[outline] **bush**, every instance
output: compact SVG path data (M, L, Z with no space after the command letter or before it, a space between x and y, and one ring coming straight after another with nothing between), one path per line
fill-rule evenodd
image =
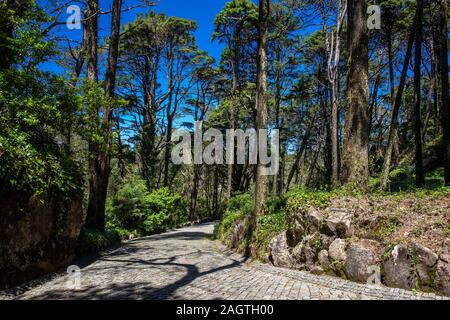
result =
M95 230L82 229L79 238L76 253L79 256L81 256L90 254L100 252L108 248L121 242L121 238L118 232L114 230L108 230L104 232L100 232Z
M286 209L287 197L283 196L269 196L267 204L267 209L266 214L258 218L256 229L253 234L252 249L254 257L258 258L262 260L266 260L269 245L272 238L282 232L286 227ZM243 194L235 196L227 201L226 205L226 209L219 223L216 227L214 233L215 238L221 240L227 245L231 243L233 228L237 221L241 221L253 213L254 207L254 197L250 194Z
M254 234L253 241L253 253L255 258L265 261L268 257L269 247L271 240L282 232L287 229L287 216L284 208L280 211L270 212L269 214L259 217L257 223L257 227Z
M137 236L150 235L159 232L164 231L168 228L177 226L187 222L188 218L185 201L180 195L171 193L167 188L160 189L152 192L148 192L145 181L136 175L127 176L123 184L113 198L108 201L107 218L108 216L108 227L113 228L117 228L129 231Z

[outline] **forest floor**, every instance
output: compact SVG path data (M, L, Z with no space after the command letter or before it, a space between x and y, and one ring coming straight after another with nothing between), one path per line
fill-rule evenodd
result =
M362 285L336 278L325 276L318 276L299 271L282 269L248 260L237 254L226 250L220 243L211 240L214 224L210 223L179 229L163 234L128 242L122 247L100 258L93 263L81 269L80 286L77 290L68 289L69 276L59 276L15 298L36 300L47 299L81 299L85 300L132 299L164 300L163 299L209 300L230 299L257 300L280 299L284 300L339 299L349 300L398 299L445 299L431 294L415 293L402 290Z

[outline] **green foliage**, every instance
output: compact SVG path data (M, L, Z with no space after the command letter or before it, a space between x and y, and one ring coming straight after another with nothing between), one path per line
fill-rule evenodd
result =
M238 221L244 219L244 217L241 212L226 212L223 216L219 223L216 226L214 230L214 237L215 239L219 239L225 242L226 244L231 238L231 233L233 225Z
M311 207L324 208L330 206L330 200L334 197L340 192L342 193L343 191L326 192L324 191L312 191L302 189L288 193L287 207L287 211L292 214L303 213L307 211Z
M214 233L215 238L223 240L225 242L231 238L231 233L233 225L238 221L244 219L250 215L254 210L254 197L250 194L246 193L244 194L238 194L231 198L224 204L225 208L224 213L219 223L215 228Z
M267 258L268 247L271 239L277 235L285 229L287 221L285 208L286 204L286 197L270 196L267 203L267 214L258 217L256 229L253 235L252 246L255 257L264 260ZM216 239L220 239L227 244L231 242L233 227L236 223L249 217L254 212L254 197L250 194L241 194L233 197L227 201L225 213L219 223L216 227L214 233Z
M150 235L187 222L186 204L181 196L170 192L167 188L160 189L152 192L148 191L145 181L136 175L130 175L125 178L123 184L114 196L108 201L107 214L109 227L124 229L135 232L138 235Z
M244 216L252 213L254 209L254 199L252 195L247 193L243 194L240 194L236 195L227 201L226 206L226 211L229 212L239 212Z
M104 232L95 231L95 230L82 229L80 235L76 252L78 256L81 256L100 252L107 249L112 246L120 243L121 239L121 234L114 230L108 230Z
M258 218L257 227L254 233L253 238L253 251L256 258L264 261L267 260L268 253L271 240L282 232L287 229L287 216L285 210L279 211L270 211L269 213Z
M231 47L234 36L240 36L244 37L249 32L256 32L256 23L258 19L258 8L251 0L233 0L228 2L220 13L215 17L214 21L215 29L212 38L214 40L218 39L219 43L225 43Z
M42 202L50 198L57 199L59 212L55 222L58 233L64 220L64 214L72 197L79 194L78 187L81 181L78 165L73 161L68 141L79 122L78 114L80 102L74 89L69 87L63 78L35 69L38 64L46 61L53 52L53 43L44 40L45 33L41 30L43 23L49 22L44 12L32 1L25 1L16 2L4 1L0 4L2 14L0 18L0 49L2 53L0 59L0 193L6 190L24 192L38 199Z

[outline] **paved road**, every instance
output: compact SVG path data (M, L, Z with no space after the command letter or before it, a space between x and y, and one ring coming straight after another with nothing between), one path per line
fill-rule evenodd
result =
M81 270L81 287L77 290L67 289L67 276L57 278L18 297L20 299L198 299L202 300L215 299L242 299L255 300L278 299L288 300L335 299L435 299L433 295L417 295L402 290L370 287L349 282L336 278L312 275L304 272L280 269L272 266L247 261L238 255L226 251L217 243L209 239L213 229L213 223L190 227L132 242Z

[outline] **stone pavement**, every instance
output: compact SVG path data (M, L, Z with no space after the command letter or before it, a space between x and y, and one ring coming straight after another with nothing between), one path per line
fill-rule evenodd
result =
M176 299L221 300L225 299L236 300L256 300L279 299L285 300L338 299L352 300L391 299L444 299L430 294L416 294L398 289L370 287L327 276L317 276L304 272L291 270L279 269L272 266L246 260L239 255L224 251L223 247L216 242L210 240L214 224L206 224L186 228L130 242L119 249L81 270L81 287L77 290L67 289L68 276L61 276L27 292L17 299L144 299Z

